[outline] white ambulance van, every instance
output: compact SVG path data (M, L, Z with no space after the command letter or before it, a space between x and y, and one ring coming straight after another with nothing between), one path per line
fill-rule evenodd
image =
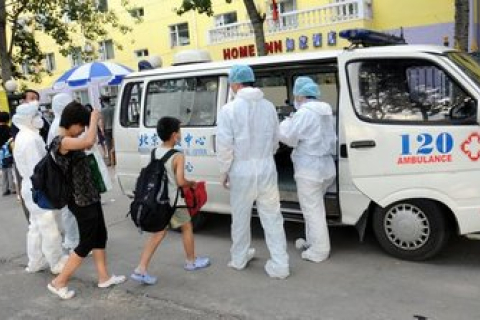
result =
M217 113L231 99L227 77L231 65L240 63L251 65L256 75L256 84L276 106L280 120L292 112L292 86L298 76L311 76L319 85L322 93L321 100L330 103L336 117L338 140L336 159L338 179L326 195L327 216L330 224L356 226L362 238L366 228L370 223L381 246L389 253L402 259L419 260L430 258L439 252L452 234L468 234L480 231L480 115L478 108L480 97L480 66L465 54L445 47L429 46L394 45L386 46L261 57L235 61L207 62L208 56L201 52L187 52L179 56L179 65L134 73L124 79L115 114L114 132L118 179L124 193L131 196L140 169L148 163L151 149L161 143L155 131L157 120L166 115L179 118L183 123L181 148L186 156L186 171L190 179L207 181L209 201L203 210L218 213L230 214L228 191L221 186L215 146ZM291 149L282 145L276 155L283 214L287 220L302 221L290 157Z

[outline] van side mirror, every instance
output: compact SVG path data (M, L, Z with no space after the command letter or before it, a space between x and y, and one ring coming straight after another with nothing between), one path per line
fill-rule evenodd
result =
M477 114L477 104L476 100L472 99L473 98L467 97L463 102L453 106L452 107L449 112L450 119L455 120L465 120L471 118Z

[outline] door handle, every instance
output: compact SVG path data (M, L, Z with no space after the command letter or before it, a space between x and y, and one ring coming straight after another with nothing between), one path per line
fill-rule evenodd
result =
M215 134L213 135L212 136L213 151L216 155L217 152L216 147L216 136Z
M374 148L376 145L375 141L371 140L361 140L359 141L355 141L351 142L350 147L353 148Z
M346 144L341 144L340 147L340 157L343 158L348 158L348 155L347 148Z

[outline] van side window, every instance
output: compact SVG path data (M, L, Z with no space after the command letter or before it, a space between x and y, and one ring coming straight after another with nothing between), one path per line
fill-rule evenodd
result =
M145 118L144 122L146 127L155 127L159 119L165 116L170 116L178 118L182 122L182 126L211 126L215 124L218 86L218 77L195 77L193 78L185 78L153 81L148 84L145 109Z
M429 61L418 59L383 59L379 60L368 60L350 63L347 68L353 103L358 117L368 121L381 122L446 123L471 123L476 117L477 110L474 100L441 69Z
M141 97L143 89L143 83L129 83L124 88L122 101L120 113L120 122L123 127L138 127L139 125L140 109Z
M336 115L338 107L338 95L337 74L334 72L328 72L310 73L306 72L301 74L296 75L293 79L292 84L294 84L296 79L300 76L307 76L311 78L315 83L319 85L321 95L319 99L320 101L328 103L331 106L333 114ZM293 96L293 86L292 88L292 98Z

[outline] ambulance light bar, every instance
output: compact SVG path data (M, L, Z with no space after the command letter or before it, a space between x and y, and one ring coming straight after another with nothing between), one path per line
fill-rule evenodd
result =
M405 40L403 37L403 31L401 36L396 36L370 30L366 29L348 29L340 32L340 37L346 39L351 42L352 46L357 46L361 45L365 47L374 46L399 45L402 44L406 44Z

